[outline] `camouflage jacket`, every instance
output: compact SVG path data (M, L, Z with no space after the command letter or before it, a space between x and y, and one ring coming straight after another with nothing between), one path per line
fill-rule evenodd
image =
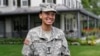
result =
M52 27L52 32L51 36L49 40L43 35L42 31L41 26L34 28L29 31L26 38L27 39L29 40L29 44L28 45L24 44L22 51L23 56L70 56L70 52L68 48L67 42L64 34L62 30L58 29L59 28Z

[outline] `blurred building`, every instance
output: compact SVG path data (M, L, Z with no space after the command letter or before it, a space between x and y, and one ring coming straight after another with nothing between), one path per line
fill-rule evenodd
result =
M92 14L92 13L85 10L84 9L82 5L81 0L0 0L0 35L1 39L3 36L4 38L9 37L9 38L12 37L25 37L28 31L28 30L41 24L41 20L38 17L38 13L40 10L40 9L39 5L43 3L52 3L56 4L56 8L59 13L58 13L56 17L57 19L55 21L54 26L55 26L63 30L66 34L66 35L72 37L70 36L75 37L81 37L82 35L81 36L81 31L84 27L88 27L89 29L89 21L91 18L94 22L93 26L96 27L96 23L97 25L96 21L100 20L99 19L96 15ZM83 25L85 24L86 26Z

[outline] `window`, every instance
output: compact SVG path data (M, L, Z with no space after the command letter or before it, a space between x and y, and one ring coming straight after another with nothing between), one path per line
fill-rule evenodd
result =
M20 7L26 7L30 6L30 0L17 0L17 6Z
M43 3L55 3L56 5L56 0L43 0Z
M64 5L66 5L66 0L64 0Z
M5 27L4 20L2 17L0 20L0 37L4 37L5 30L4 32L5 28L4 25Z
M28 6L28 0L21 0L21 6Z
M47 0L47 3L53 3L53 0Z
M56 15L57 20L56 18L55 21L53 25L54 26L58 28L60 28L60 15Z
M25 16L17 16L19 17L15 16L17 17L12 20L13 22L12 26L13 24L13 31L27 31L28 29L27 21L27 17Z
M31 24L31 28L38 26L40 26L42 22L38 17L38 15L31 15L31 21L30 19ZM34 18L34 19L33 20L33 18Z
M8 5L8 0L3 0L3 5L7 5L6 6Z
M70 7L70 0L64 0L63 2L65 6Z
M28 20L26 15L20 15L22 16L19 15L17 16L12 16L12 36L15 37L25 37L27 33L28 29Z
M8 6L8 0L0 0L0 6Z
M17 6L17 0L13 0L13 6Z
M1 0L0 1L0 6L1 4Z

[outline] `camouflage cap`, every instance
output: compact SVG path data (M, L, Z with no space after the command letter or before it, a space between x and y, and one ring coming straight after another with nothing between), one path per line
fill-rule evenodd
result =
M43 3L45 4L40 4L41 10L42 11L46 11L44 12L48 11L52 11L57 12L56 9L56 5L52 3Z

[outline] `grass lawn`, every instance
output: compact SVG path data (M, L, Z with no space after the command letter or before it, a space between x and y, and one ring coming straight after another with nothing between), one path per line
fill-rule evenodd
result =
M98 46L69 46L71 52L71 56L100 56L100 45L96 45Z
M69 46L71 52L71 56L100 56L100 45L96 46ZM22 45L0 45L0 56L22 56L21 53Z
M21 53L22 45L0 45L0 56L22 56Z

